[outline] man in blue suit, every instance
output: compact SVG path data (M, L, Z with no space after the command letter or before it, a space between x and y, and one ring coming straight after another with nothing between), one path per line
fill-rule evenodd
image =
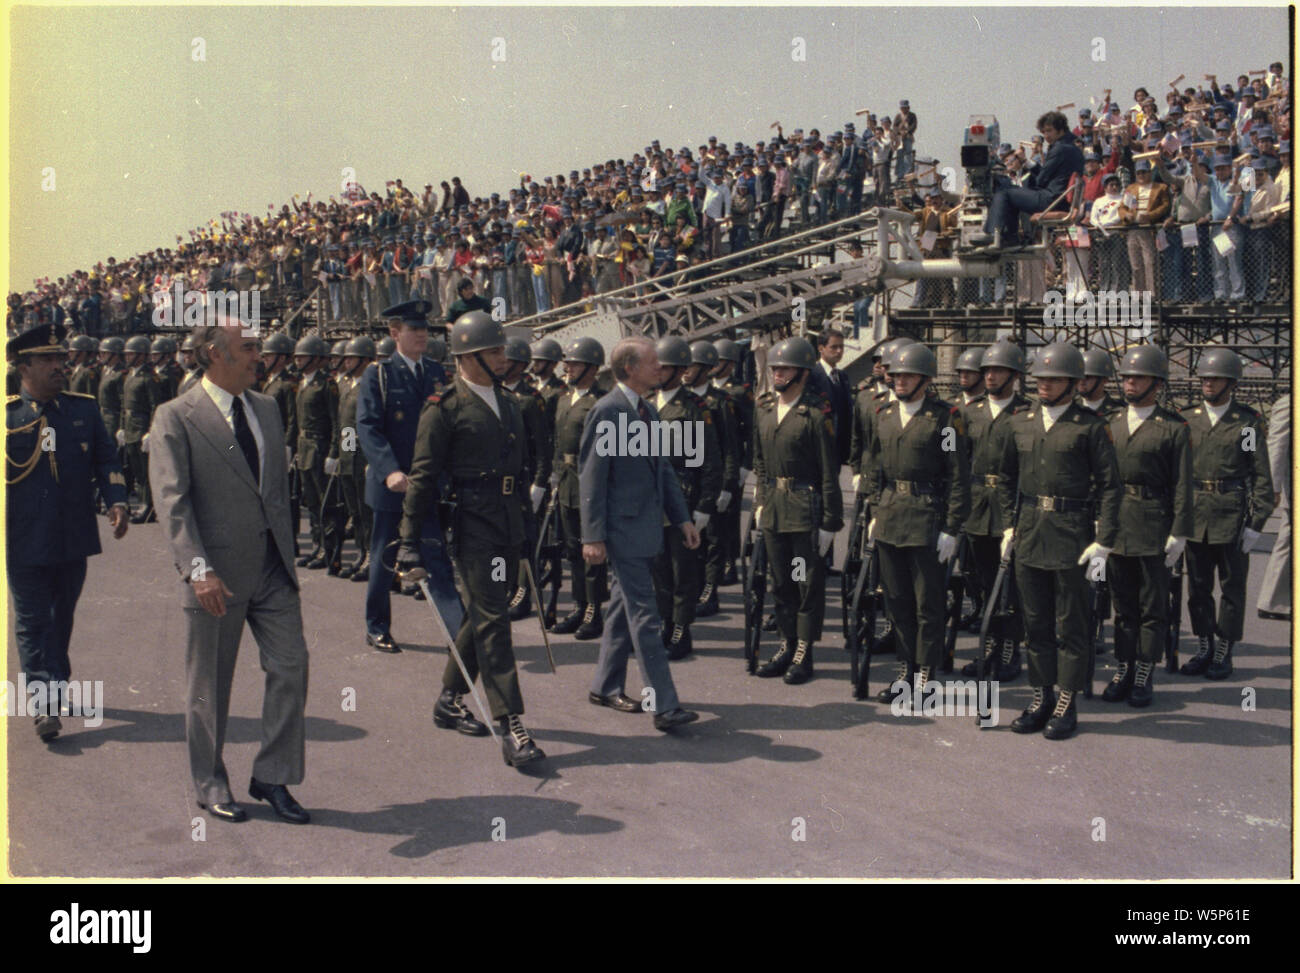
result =
M643 337L624 338L614 349L609 364L618 384L591 409L584 427L579 454L583 558L590 564L610 563L611 573L610 601L589 702L624 712L639 712L643 707L624 693L628 656L634 651L653 695L646 708L654 712L654 726L663 731L698 719L698 714L681 708L668 663L652 576L652 563L662 547L665 523L677 525L683 532L687 549L696 549L701 541L671 464L666 457L641 455L635 429L639 422L650 423L651 436L659 415L646 397L659 383L660 367L653 342Z
M1004 177L1000 179L992 200L982 235L974 234L971 241L977 245L992 243L997 246L995 231L1001 230L1000 243L1004 246L1013 244L1017 236L1021 214L1030 215L1046 211L1065 191L1072 175L1081 174L1083 169L1083 155L1064 115L1056 110L1041 115L1037 127L1049 147L1042 164L1033 172L1023 186L1014 186Z
M433 307L429 301L415 300L389 307L381 313L390 320L390 335L398 346L390 358L367 368L362 377L357 406L357 437L367 462L365 500L374 513L366 604L366 642L381 652L396 653L401 649L390 634L392 570L384 565L384 550L397 539L408 475L411 467L420 412L427 398L448 379L441 365L423 357L427 344L427 316ZM464 611L455 590L453 572L435 510L423 523L421 551L437 607L450 632L459 631Z

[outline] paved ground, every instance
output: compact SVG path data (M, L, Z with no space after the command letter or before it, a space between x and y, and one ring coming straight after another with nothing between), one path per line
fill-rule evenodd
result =
M1222 683L1158 673L1155 705L1145 711L1084 702L1080 735L1065 743L1015 735L1005 727L1029 697L1024 676L1003 691L1000 729L980 731L969 717L894 718L884 706L850 700L835 591L815 680L800 688L745 676L739 648L739 588L724 589L723 615L697 623L695 655L673 666L680 694L703 719L670 737L654 731L648 718L594 708L585 701L596 645L557 640L558 676L548 672L535 618L514 625L529 724L549 756L543 771L528 776L506 767L491 740L466 738L431 726L430 712L446 653L433 649L425 604L396 598L394 632L407 651L392 657L365 648L361 621L363 587L304 570L303 605L312 669L308 708L308 778L294 793L314 816L307 828L282 824L261 804L246 802L252 820L237 827L210 820L193 804L183 743L183 631L160 527L136 527L92 562L72 644L75 677L105 681L106 719L94 730L76 724L48 748L36 739L26 718L8 723L9 867L17 875L96 876L382 875L1012 877L1156 878L1285 877L1291 873L1291 655L1287 625L1256 619L1252 606L1267 555L1251 557L1250 615L1232 679ZM255 644L246 636L236 678L226 762L241 801L257 744L261 691ZM962 637L958 656L972 658L975 636ZM1099 661L1098 686L1109 677L1112 655ZM1257 708L1243 712L1243 692L1253 689ZM355 690L355 712L342 708L347 690ZM879 662L871 677L880 686L888 667ZM9 673L17 671L10 630ZM641 686L634 665L629 692Z

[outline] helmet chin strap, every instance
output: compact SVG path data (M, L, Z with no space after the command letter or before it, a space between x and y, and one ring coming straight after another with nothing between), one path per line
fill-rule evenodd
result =
M1065 392L1052 401L1042 400L1045 406L1053 408L1060 404L1067 399L1073 396L1077 387L1077 383L1067 385Z
M573 387L579 387L594 366L590 363L583 363L583 368L580 374L575 378L568 379L568 384Z
M1125 399L1131 405L1135 405L1145 399L1151 393L1159 379L1152 377L1148 377L1148 385L1140 394L1134 395L1125 392Z
M797 369L801 374L791 378L783 384L777 384L774 380L773 387L779 393L784 393L787 389L801 381L807 373L807 369Z
M654 386L655 391L664 390L668 385L674 381L683 369L683 366L668 366L672 370L668 377L661 381L658 385Z
M476 351L472 353L474 358L490 379L491 383L494 387L503 387L503 383L502 378L496 375L491 368L488 367L482 356L481 351Z
M906 396L900 395L895 387L895 395L898 400L902 402L911 402L924 392L927 382L923 381L918 381L912 392Z
M997 399L1002 399L1008 396L1005 394L1015 380L1015 373L1013 372L1006 380L994 389L994 387L985 382L986 391L990 398Z

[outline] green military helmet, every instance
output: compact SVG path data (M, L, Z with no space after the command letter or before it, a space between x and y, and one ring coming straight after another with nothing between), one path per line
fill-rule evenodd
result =
M503 327L486 312L479 310L473 310L461 315L455 322L451 334L451 342L452 354L457 356L505 346L506 339Z
M1115 374L1114 362L1109 352L1100 348L1090 348L1083 353L1084 377L1095 377L1112 378Z
M122 337L112 336L103 340L100 344L100 351L111 354L120 355L124 353L125 349L125 345Z
M142 354L149 354L151 350L151 343L148 337L144 335L135 335L126 340L124 347L125 353Z
M1234 352L1226 348L1212 348L1203 355L1197 367L1196 374L1198 378L1222 377L1239 381L1242 376L1243 367L1240 357Z
M1023 350L1017 345L1009 341L997 341L990 345L984 352L980 361L980 368L999 367L1007 368L1023 374L1026 370L1026 359Z
M527 364L531 361L531 350L527 342L520 338L508 338L505 347L505 357L509 361Z
M426 342L425 356L437 362L441 362L444 358L446 353L446 342L445 338L431 335Z
M382 338L378 343L376 349L378 358L389 358L396 352L396 341L390 336Z
M174 355L177 350L175 339L168 336L161 336L152 341L151 350L152 353L167 355Z
M920 375L932 378L937 377L938 366L936 356L927 346L915 342L896 349L890 369L891 373L895 375L902 373Z
M324 340L316 335L309 335L300 338L294 348L294 356L322 357L329 355L329 349Z
M1074 346L1063 342L1058 342L1039 348L1030 374L1035 378L1062 377L1079 380L1085 377L1085 367L1083 354Z
M689 367L692 363L691 349L685 339L679 336L671 335L660 339L656 346L657 357L662 366L681 367Z
M572 341L563 356L563 360L593 365L599 367L603 365L605 356L603 347L597 339L590 337L580 337Z
M335 358L341 358L346 352L347 340L339 340L330 348L330 357Z
M540 360L557 363L563 360L564 354L559 342L551 338L543 338L531 347L531 359Z
M887 342L881 350L881 361L883 366L888 369L892 370L894 356L903 348L916 343L915 339L905 336L899 336Z
M724 338L715 341L714 346L717 351L719 359L736 363L741 361L743 353L739 344L729 339Z
M183 352L191 352L196 351L197 347L193 333L187 334L180 344L180 350Z
M1118 376L1147 376L1163 379L1168 379L1168 360L1163 350L1153 345L1143 345L1127 350L1117 371Z
M347 342L344 351L345 356L353 356L372 361L376 356L376 348L374 340L367 336L357 336Z
M817 365L817 355L810 342L802 337L795 336L785 339L777 344L768 354L768 367L792 367L810 370Z
M719 362L719 355L715 346L707 341L701 340L695 342L690 345L692 364L713 367Z
M271 334L262 342L261 354L293 355L295 350L294 344L291 338L285 334L281 332Z
M88 335L81 334L72 338L69 345L70 351L83 352L89 352L93 353L99 351L99 344L96 339Z
M979 372L981 369L981 363L984 352L984 349L976 348L970 348L961 354L958 359L956 365L956 371L964 371Z

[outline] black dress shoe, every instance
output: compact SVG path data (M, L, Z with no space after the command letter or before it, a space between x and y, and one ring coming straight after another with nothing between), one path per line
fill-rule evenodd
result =
M523 725L519 716L514 714L501 718L503 758L507 765L518 768L545 758L545 754L535 743L530 734Z
M379 651L391 654L401 652L400 646L395 641L390 634L385 633L377 635L366 634L366 643Z
M564 635L574 633L584 621L586 606L579 605L556 623L550 629L551 633Z
M62 728L62 723L58 716L52 715L43 715L35 717L35 731L42 742L49 742L57 738Z
M586 605L582 622L574 634L575 639L582 641L599 639L603 634L603 616L600 605L596 603Z
M437 700L433 712L433 723L440 728L454 729L463 734L473 736L485 736L489 734L489 729L485 724L475 718L472 713L463 703L462 696L449 689L444 689Z
M234 823L242 822L247 820L247 814L239 804L233 801L208 804L198 801L198 806L206 810L210 816L223 821Z
M321 556L321 550L317 548L307 554L301 556L296 559L295 564L299 567L306 567L311 562Z
M309 570L317 570L325 568L329 564L323 552L318 554L306 562L307 563L303 566Z
M1030 705L1016 718L1011 722L1010 727L1013 732L1025 734L1042 731L1051 717L1053 707L1056 701L1054 693L1049 688L1039 687L1034 687L1034 697Z
M255 799L267 801L279 818L294 824L307 824L310 820L310 815L291 795L285 785L275 784L265 784L252 777L249 787L250 796Z
M622 693L615 694L608 696L602 696L593 692L589 692L589 702L594 705L608 707L624 713L637 713L642 711L641 703Z
M336 577L340 576L342 571L342 565L341 561L335 560L336 561L327 562L327 575Z
M340 579L349 580L352 576L356 568L356 564L350 562L342 565L336 573L336 574Z
M655 715L653 720L656 730L666 731L675 727L693 722L699 719L698 713L679 707L669 712Z

